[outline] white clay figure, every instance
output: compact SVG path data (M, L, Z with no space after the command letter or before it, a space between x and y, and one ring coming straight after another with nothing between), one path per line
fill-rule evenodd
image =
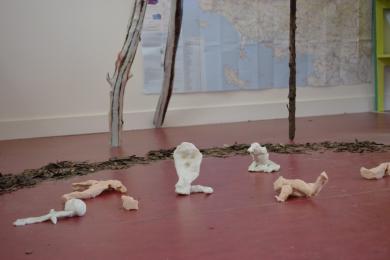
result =
M273 185L276 192L280 192L279 196L275 196L276 200L280 202L284 202L289 196L304 197L312 197L317 195L328 181L328 177L326 172L322 172L314 183L307 183L302 180L298 179L286 179L281 176L275 181Z
M249 147L247 151L249 152L252 157L253 161L250 165L248 169L248 171L253 172L264 172L269 173L280 170L280 165L277 164L270 160L269 159L269 155L266 147L262 147L259 143L252 143L250 147Z
M203 156L197 148L191 143L183 142L176 148L173 154L174 162L178 177L178 181L175 186L176 193L183 195L188 195L192 193L196 193L200 192L207 193L213 193L213 189L210 187L199 185L190 185L199 175L201 162Z
M42 222L49 220L54 224L56 224L58 218L66 217L81 216L85 215L86 211L86 205L82 200L78 199L69 199L65 204L64 211L56 211L52 208L49 213L45 215L38 217L32 217L21 219L17 219L13 224L16 226L20 226Z

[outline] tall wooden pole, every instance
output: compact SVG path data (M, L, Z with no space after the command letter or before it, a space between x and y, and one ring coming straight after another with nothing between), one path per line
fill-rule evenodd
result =
M290 53L289 60L289 67L290 71L289 76L289 93L288 97L289 101L288 107L289 115L288 119L289 121L289 139L293 142L295 135L295 122L296 100L296 50L295 46L296 24L296 0L290 0L290 21L289 44L289 49Z
M166 113L169 103L173 88L175 63L176 53L180 36L181 26L182 22L183 8L183 0L171 0L170 18L167 41L166 45L164 61L164 76L162 88L155 113L153 122L156 128L161 127L164 122L165 117Z
M134 0L130 18L129 19L125 41L121 51L119 53L115 65L115 71L112 77L107 73L107 81L111 87L110 98L110 134L111 132L110 140L112 148L120 146L121 140L120 140L123 124L123 100L126 83L131 76L130 71L136 52L140 39L140 35L147 5L147 0Z

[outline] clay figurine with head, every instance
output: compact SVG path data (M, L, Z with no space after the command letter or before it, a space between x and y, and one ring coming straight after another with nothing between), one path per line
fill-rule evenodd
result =
M367 169L363 167L361 167L360 172L361 176L366 179L380 179L384 177L385 176L390 175L390 162L384 162L386 163L382 163L375 167L370 169Z
M16 226L20 226L42 222L49 220L54 224L56 224L58 218L66 217L81 216L85 215L86 211L86 205L82 200L78 199L69 199L65 204L64 211L56 211L52 208L49 213L45 215L38 217L32 217L21 219L17 219L13 224Z
M302 180L298 179L286 179L281 176L275 181L273 185L276 192L280 192L279 196L275 196L276 200L280 202L286 201L289 196L302 197L313 197L319 194L321 190L328 181L328 177L326 172L322 172L319 176L314 183L307 183Z
M270 160L269 159L269 155L266 147L262 147L259 143L252 143L250 147L249 147L247 151L249 152L252 157L253 161L250 165L248 169L248 171L253 172L264 172L269 173L280 170L280 165L277 164Z
M179 179L175 186L176 193L183 195L188 195L192 193L202 192L205 193L212 193L213 189L210 187L199 185L191 185L194 180L199 176L201 162L203 156L193 143L184 142L177 146L173 154L174 161L177 174Z
M62 196L64 200L74 199L72 198L85 199L94 198L99 195L104 191L107 190L111 190L118 191L122 193L123 193L127 192L127 188L118 180L108 180L100 181L92 180L88 180L88 181L77 183L73 183L72 186L74 192L69 193Z

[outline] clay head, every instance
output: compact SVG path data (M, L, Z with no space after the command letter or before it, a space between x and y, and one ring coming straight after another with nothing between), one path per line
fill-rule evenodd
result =
M78 199L71 199L67 201L66 201L64 209L66 211L72 211L73 213L73 215L80 216L81 216L85 215L86 211L86 205L82 200Z
M199 174L201 161L203 156L196 147L193 143L183 142L176 148L173 155L178 176L181 178L186 180L186 182L190 183L197 178Z
M123 185L120 181L116 180L112 180L109 185L109 187L117 191L119 191L123 193L127 192L127 190L125 186L123 186Z
M255 155L263 154L267 154L267 149L266 147L262 147L260 144L255 142L256 143L252 143L250 147L249 147L247 151L252 154Z
M284 179L281 175L274 183L273 186L274 184L274 190L276 190L280 188L287 183L285 177Z

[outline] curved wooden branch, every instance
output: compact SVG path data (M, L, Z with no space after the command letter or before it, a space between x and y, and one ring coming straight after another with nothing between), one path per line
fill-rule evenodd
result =
M173 88L174 76L175 63L176 53L180 36L181 26L182 22L183 8L183 0L172 0L171 7L170 20L164 60L164 76L162 88L161 92L155 113L153 124L158 128L162 126L169 103Z
M107 82L111 85L110 99L110 131L111 135L110 139L112 148L120 146L120 139L123 123L123 97L127 81L131 76L130 71L136 52L140 39L140 35L147 5L147 0L134 0L131 15L129 19L125 41L121 51L118 54L115 64L115 71L112 77L107 73Z

